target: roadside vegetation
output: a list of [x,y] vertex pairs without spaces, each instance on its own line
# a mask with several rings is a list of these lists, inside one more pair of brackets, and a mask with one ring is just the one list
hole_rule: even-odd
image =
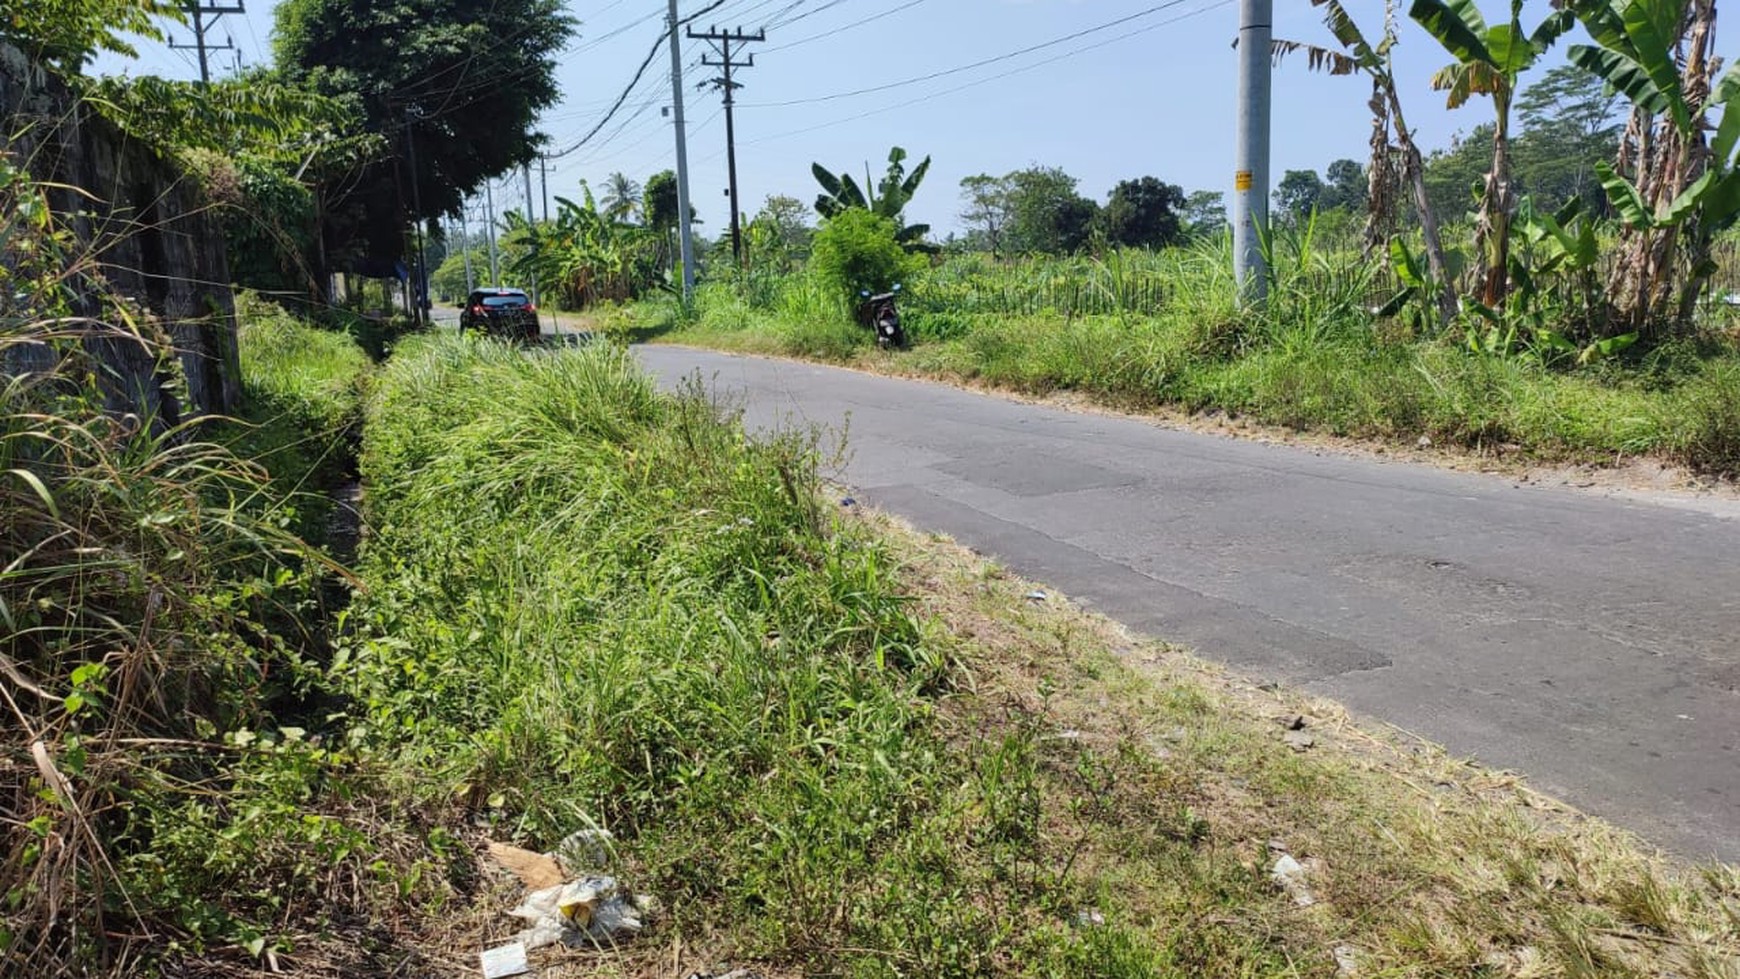
[[1714,474],[1740,472],[1740,351],[1725,309],[1712,308],[1697,331],[1602,358],[1550,345],[1505,344],[1484,322],[1446,333],[1373,313],[1377,271],[1351,251],[1319,251],[1294,239],[1281,241],[1271,301],[1260,313],[1237,309],[1225,238],[1159,252],[1115,251],[1093,258],[1033,258],[1000,262],[978,255],[952,256],[905,279],[901,302],[903,322],[914,343],[908,352],[881,352],[818,274],[758,275],[705,285],[689,310],[669,300],[598,316],[604,326],[626,335],[748,352],[811,358],[882,371],[980,383],[1033,395],[1075,390],[1125,410],[1172,406],[1353,437],[1412,442],[1420,438],[1495,454],[1521,453],[1537,459],[1609,462],[1648,454]]
[[[617,947],[540,952],[540,964],[649,977],[737,962],[773,971],[858,976],[1733,976],[1740,963],[1740,879],[1732,867],[1686,865],[1489,772],[1285,691],[1258,691],[1173,649],[1131,637],[959,550],[841,502],[815,432],[752,435],[697,381],[661,394],[619,344],[531,351],[457,335],[406,335],[387,286],[417,235],[528,154],[531,122],[555,101],[554,59],[574,27],[549,0],[371,5],[291,0],[279,6],[272,64],[208,86],[81,74],[89,58],[183,15],[160,0],[44,0],[0,18],[0,33],[152,152],[173,158],[214,204],[236,281],[242,408],[236,418],[180,418],[181,358],[167,325],[104,278],[105,240],[81,240],[22,160],[0,160],[0,972],[22,975],[474,975],[477,951],[510,938],[518,888],[484,858],[490,841],[548,850],[577,829],[610,830],[609,871],[657,901],[647,931]],[[1740,457],[1732,328],[1711,303],[1707,264],[1736,191],[1727,124],[1709,154],[1669,152],[1600,181],[1623,226],[1590,211],[1532,211],[1513,201],[1496,160],[1466,247],[1403,231],[1323,247],[1313,213],[1348,212],[1354,175],[1334,166],[1328,188],[1294,179],[1287,200],[1318,199],[1277,225],[1269,306],[1242,313],[1211,227],[1216,204],[1149,177],[1120,182],[1101,207],[1048,167],[970,178],[962,190],[985,236],[946,255],[906,213],[929,168],[895,147],[878,182],[815,166],[825,224],[813,233],[796,198],[773,197],[744,231],[745,274],[715,272],[692,306],[655,298],[669,282],[676,193],[667,174],[560,201],[556,220],[507,227],[496,262],[542,279],[560,303],[613,311],[605,326],[1040,390],[1083,389],[1123,404],[1183,403],[1361,434],[1413,435],[1571,455],[1661,451],[1724,472]],[[1571,5],[1609,56],[1578,58],[1592,72],[1628,59],[1650,70],[1616,75],[1670,150],[1688,150],[1735,86],[1668,85],[1667,64],[1591,6]],[[1500,146],[1518,70],[1491,52],[1540,53],[1423,0],[1418,16],[1462,58],[1450,90],[1494,99]],[[914,352],[872,355],[850,314],[861,289],[904,283]],[[362,480],[361,547],[352,561],[331,539],[334,488]],[[464,79],[480,37],[509,37],[511,87]],[[1414,184],[1398,110],[1370,170]],[[1354,72],[1385,85],[1384,60],[1331,19]],[[1708,25],[1714,6],[1627,3],[1646,19]],[[138,357],[143,390],[118,390],[105,350]],[[437,240],[450,285],[478,242]],[[337,268],[376,284],[330,295]],[[396,191],[410,169],[422,203]]]
[[[347,573],[279,527],[282,510],[235,502],[280,497],[263,469],[209,443],[61,437],[56,455],[10,458],[9,534],[7,669],[18,674],[8,727],[4,938],[11,961],[128,973],[198,967],[207,973],[464,972],[478,949],[507,938],[514,892],[481,857],[486,839],[548,849],[580,827],[613,832],[609,870],[659,902],[649,932],[608,951],[542,953],[632,975],[715,961],[854,975],[1332,976],[1349,960],[1374,974],[1726,975],[1740,949],[1740,885],[1729,868],[1684,869],[1500,776],[1352,722],[1332,706],[1253,689],[1164,646],[1131,638],[950,545],[842,507],[826,489],[812,433],[749,438],[699,385],[660,395],[620,347],[534,352],[445,335],[406,339],[365,388],[362,463],[369,531],[356,571]],[[252,383],[324,424],[351,417],[366,359],[338,352],[327,334],[254,310],[243,351]],[[10,446],[96,424],[62,401],[59,423],[9,405]],[[338,629],[314,589],[322,574],[354,575],[355,595]],[[1272,879],[1282,856],[1305,868],[1289,888]],[[299,346],[312,353],[286,374],[280,353]]]
[[[1073,176],[1048,166],[962,180],[961,234],[937,247],[907,233],[906,212],[927,167],[905,173],[899,147],[874,190],[816,165],[818,230],[787,220],[786,199],[772,199],[749,226],[747,257],[737,268],[721,257],[690,305],[662,299],[599,318],[625,334],[803,357],[1040,393],[1077,390],[1121,408],[1173,407],[1367,439],[1418,440],[1534,459],[1612,462],[1646,454],[1723,476],[1740,471],[1740,337],[1735,328],[1736,239],[1740,76],[1713,59],[1714,5],[1710,0],[1596,0],[1565,4],[1528,23],[1520,5],[1489,24],[1473,5],[1416,0],[1407,17],[1360,26],[1337,0],[1314,0],[1332,44],[1276,41],[1283,70],[1320,70],[1368,87],[1374,115],[1370,157],[1282,175],[1260,236],[1268,270],[1258,282],[1233,282],[1223,200],[1147,176],[1119,182],[1101,203],[1081,193]],[[1450,59],[1431,81],[1453,109],[1492,114],[1452,147],[1426,155],[1412,142],[1390,56],[1407,27]],[[915,258],[898,276],[911,353],[881,354],[852,323],[858,295],[892,285],[888,264],[866,259],[899,246]],[[1563,40],[1568,60],[1525,87],[1524,75]],[[888,222],[873,235],[859,215]]]

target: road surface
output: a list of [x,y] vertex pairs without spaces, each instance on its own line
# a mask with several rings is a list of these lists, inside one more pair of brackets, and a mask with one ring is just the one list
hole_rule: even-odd
[[694,371],[744,405],[751,428],[796,423],[847,426],[850,457],[842,477],[866,501],[954,538],[1144,633],[1185,645],[1256,678],[1280,680],[1415,731],[1489,765],[1518,770],[1539,787],[1688,857],[1740,860],[1740,508],[1718,502],[1674,504],[1514,485],[1500,478],[1164,429],[1140,420],[1069,412],[941,386],[803,364],[664,347],[642,347],[638,355],[667,385]]

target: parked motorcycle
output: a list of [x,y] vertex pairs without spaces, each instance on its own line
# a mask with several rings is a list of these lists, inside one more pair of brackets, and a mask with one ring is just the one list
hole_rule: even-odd
[[868,290],[861,291],[861,301],[858,311],[858,317],[860,324],[874,331],[877,344],[882,349],[907,347],[907,337],[901,323],[895,300],[902,287],[897,282],[890,292],[872,295]]

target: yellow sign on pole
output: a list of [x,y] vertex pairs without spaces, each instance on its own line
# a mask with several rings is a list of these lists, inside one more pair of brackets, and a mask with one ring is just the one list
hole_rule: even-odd
[[1251,189],[1253,182],[1252,173],[1247,170],[1243,170],[1235,172],[1235,190],[1240,191],[1247,191]]

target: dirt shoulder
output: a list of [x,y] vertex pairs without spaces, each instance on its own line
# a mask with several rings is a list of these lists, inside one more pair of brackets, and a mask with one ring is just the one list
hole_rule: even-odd
[[[1275,685],[1261,685],[1080,608],[1044,585],[1019,578],[941,536],[922,534],[890,515],[866,513],[902,563],[915,605],[955,637],[976,687],[952,712],[978,736],[996,735],[996,723],[1038,726],[1052,795],[1045,806],[1045,843],[1089,877],[1102,901],[1094,910],[1136,927],[1166,928],[1181,915],[1257,916],[1290,936],[1303,975],[1732,975],[1740,966],[1740,867],[1693,867],[1671,859],[1635,837],[1535,790],[1514,773],[1484,768],[1394,726],[1352,715],[1338,704]],[[1205,886],[1208,868],[1229,866],[1264,883],[1283,900],[1228,904],[1182,880]],[[1132,827],[1145,821],[1193,839],[1185,861],[1130,844]]]

